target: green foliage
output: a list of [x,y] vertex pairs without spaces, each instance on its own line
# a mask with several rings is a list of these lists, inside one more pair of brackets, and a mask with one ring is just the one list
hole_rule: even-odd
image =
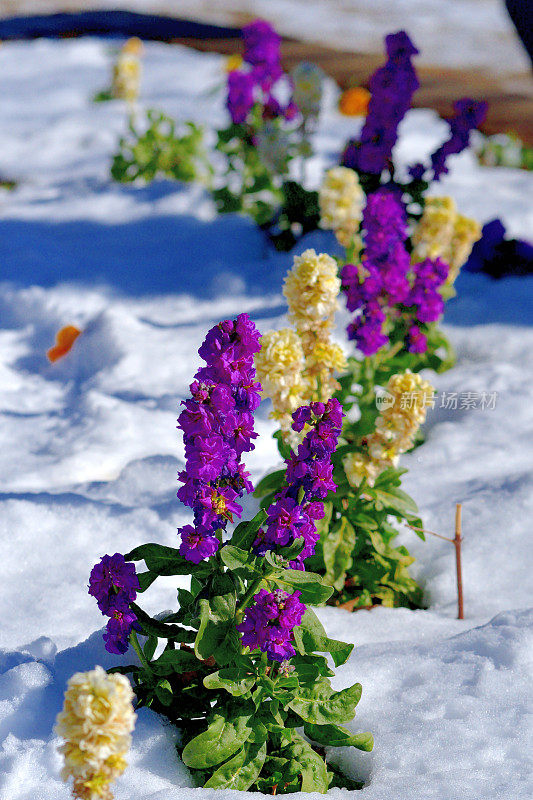
[[[371,750],[372,735],[354,733],[341,725],[352,720],[362,692],[359,683],[337,692],[331,687],[327,654],[337,667],[348,660],[354,645],[329,638],[314,612],[309,607],[294,632],[295,655],[287,663],[268,661],[265,654],[243,646],[236,628],[259,589],[300,591],[302,603],[317,605],[327,602],[333,590],[318,573],[288,569],[288,561],[303,547],[302,539],[274,554],[258,557],[251,552],[251,545],[267,514],[262,510],[251,521],[238,524],[229,542],[220,548],[216,555],[197,565],[184,560],[177,549],[152,543],[137,547],[125,556],[129,561],[144,562],[147,570],[139,572],[142,592],[160,576],[191,574],[191,590],[179,589],[179,610],[154,619],[132,602],[141,630],[141,644],[133,633],[131,639],[141,663],[116,670],[131,675],[139,705],[148,706],[182,728],[181,756],[198,785],[208,788],[271,791],[279,794],[297,791],[325,793],[331,785],[359,788],[360,784],[342,776],[337,769],[328,769],[321,744]],[[266,490],[281,476],[266,481]],[[164,650],[154,657],[162,642]],[[304,737],[296,729],[304,728]]]
[[414,559],[403,546],[394,546],[398,531],[392,521],[423,527],[415,501],[400,488],[401,476],[406,470],[389,468],[378,477],[373,488],[364,484],[357,489],[348,485],[341,462],[345,452],[342,448],[334,456],[336,482],[338,486],[336,493],[330,493],[327,504],[329,523],[320,528],[320,539],[315,554],[307,563],[334,588],[333,602],[338,605],[349,603],[349,608],[367,607],[373,605],[420,607],[422,600],[422,591],[414,579],[409,575],[408,568]]
[[[416,502],[400,488],[405,469],[388,468],[378,477],[373,487],[363,485],[355,489],[348,482],[342,461],[345,456],[361,447],[361,438],[374,431],[378,412],[375,401],[375,377],[379,368],[370,358],[359,361],[350,358],[348,373],[340,378],[341,388],[337,395],[346,411],[355,405],[359,407],[361,416],[355,423],[345,419],[341,440],[332,460],[334,467],[333,477],[337,485],[336,491],[329,494],[324,505],[324,518],[316,525],[320,538],[314,555],[306,560],[306,569],[314,571],[332,591],[329,603],[353,609],[378,604],[416,608],[422,605],[422,590],[409,573],[409,566],[415,561],[406,548],[395,544],[398,531],[397,524],[406,523],[422,529]],[[274,496],[285,484],[285,474],[282,469],[265,476],[255,489],[263,507],[268,506]],[[277,432],[278,446],[285,458],[285,447]],[[296,637],[298,643],[305,626],[307,613]],[[415,532],[423,540],[424,534]]]
[[[290,161],[299,156],[303,161],[311,154],[308,142],[302,136],[301,129],[288,129],[282,119],[263,121],[260,107],[253,108],[250,122],[239,124],[232,123],[226,128],[217,132],[216,150],[223,158],[223,172],[216,188],[211,191],[219,213],[242,213],[251,217],[264,231],[277,250],[289,251],[302,235],[318,227],[320,216],[317,191],[307,191],[298,181],[288,180]],[[259,147],[258,140],[267,128],[270,133],[270,146],[266,148]]]
[[241,212],[247,214],[260,226],[268,223],[282,203],[281,177],[286,174],[292,155],[289,151],[280,164],[278,175],[263,162],[253,140],[253,133],[249,125],[232,123],[228,128],[218,131],[216,149],[224,158],[225,166],[221,186],[213,189],[212,194],[219,213]]
[[148,109],[145,124],[140,128],[135,121],[134,116],[130,117],[127,136],[119,139],[119,151],[115,154],[111,167],[111,175],[114,180],[120,182],[132,182],[138,179],[142,179],[147,182],[163,177],[185,182],[198,181],[207,182],[212,174],[212,168],[208,160],[203,141],[203,128],[191,122],[185,122],[178,132],[175,121],[163,113]]
[[277,214],[272,219],[265,228],[270,239],[278,251],[288,251],[292,249],[303,235],[318,228],[320,220],[320,214],[318,200],[318,192],[307,190],[296,181],[285,181],[281,187],[282,195],[282,202]]

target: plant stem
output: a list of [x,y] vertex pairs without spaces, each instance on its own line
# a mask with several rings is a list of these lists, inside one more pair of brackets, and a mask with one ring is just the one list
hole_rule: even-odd
[[244,613],[245,608],[250,600],[255,594],[257,590],[263,579],[264,578],[259,578],[251,584],[247,591],[240,602],[240,607],[236,615],[239,619]]
[[130,643],[135,651],[142,665],[148,672],[152,672],[150,664],[145,657],[137,637],[135,630],[132,630],[130,634]]

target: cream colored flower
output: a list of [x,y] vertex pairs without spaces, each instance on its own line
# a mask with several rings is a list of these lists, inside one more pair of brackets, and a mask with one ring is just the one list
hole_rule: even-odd
[[330,339],[341,284],[337,274],[337,263],[326,254],[317,255],[314,250],[307,250],[299,257],[294,257],[294,265],[286,277],[284,291],[289,307],[288,317],[297,329],[287,328],[277,331],[270,331],[261,338],[261,350],[255,357],[257,377],[262,386],[263,394],[271,399],[274,409],[271,416],[279,422],[285,440],[294,445],[305,436],[305,429],[300,436],[291,431],[291,414],[300,406],[318,400],[325,402],[330,399],[339,387],[335,374],[346,368],[346,360],[342,349]]
[[427,258],[441,258],[450,265],[450,270],[446,285],[451,286],[454,282],[461,268],[468,258],[473,245],[481,236],[481,227],[476,221],[458,213],[456,205],[451,197],[432,197],[427,199],[422,217],[412,234],[412,239],[414,247],[412,257],[414,264]]
[[400,455],[412,448],[417,431],[426,418],[427,408],[433,403],[434,388],[418,374],[408,371],[393,375],[387,383],[385,396],[389,402],[377,418],[374,432],[363,439],[363,452],[350,454],[342,461],[350,485],[359,487],[364,477],[371,487],[375,480],[387,467],[397,467]]
[[70,777],[74,778],[73,797],[85,800],[111,800],[110,785],[124,770],[127,765],[125,758],[131,744],[131,732],[134,728],[135,718],[132,702],[134,696],[129,682],[126,677],[118,674],[109,675],[98,665],[93,671],[74,674],[69,680],[62,710],[57,718],[55,730],[66,742],[58,748],[65,758],[61,776],[66,781]]
[[342,462],[349,484],[354,487],[359,487],[365,478],[367,482],[372,487],[379,474],[379,465],[372,460],[367,454],[355,453],[350,453],[344,457]]
[[320,224],[322,228],[334,230],[338,240],[345,248],[349,246],[357,233],[362,217],[362,213],[364,202],[364,194],[355,171],[346,167],[338,166],[327,171],[319,191]]
[[142,43],[137,37],[133,37],[125,43],[121,50],[116,63],[113,69],[112,82],[112,93],[113,97],[125,100],[130,103],[134,103],[137,99],[139,94],[142,69],[140,58],[142,51]]
[[481,227],[477,221],[462,215],[458,214],[456,218],[453,233],[446,259],[450,265],[450,271],[447,282],[452,285],[455,281],[463,264],[468,260],[474,244],[481,236]]
[[442,257],[449,247],[453,234],[455,219],[457,215],[456,203],[449,197],[429,197],[426,201],[422,217],[413,231],[412,240],[414,246],[413,255],[413,261],[421,261],[427,258],[433,258]]
[[338,303],[337,299],[341,285],[336,261],[325,253],[317,254],[314,250],[308,249],[300,256],[294,256],[294,265],[285,278],[283,292],[287,300],[289,308],[289,318],[300,334],[305,331],[311,329],[318,324],[326,322],[332,327]]
[[283,431],[290,431],[291,415],[298,407],[304,403],[303,399],[307,388],[303,379],[304,361],[304,355],[301,342],[296,332],[289,328],[285,328],[277,331],[270,331],[261,337],[261,350],[255,355],[255,364],[258,381],[261,383],[263,396],[270,398],[273,404],[272,417],[280,422]]

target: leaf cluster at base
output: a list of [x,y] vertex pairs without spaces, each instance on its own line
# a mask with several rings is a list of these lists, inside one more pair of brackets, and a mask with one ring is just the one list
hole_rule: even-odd
[[168,178],[179,181],[188,182],[194,181],[209,182],[212,171],[203,142],[203,128],[191,122],[186,122],[178,133],[175,121],[163,113],[148,109],[145,123],[140,129],[133,116],[129,119],[128,136],[120,138],[118,152],[114,155],[111,167],[111,177],[118,182],[133,182],[139,179],[149,182],[157,178]]
[[190,590],[178,589],[179,610],[155,619],[132,602],[143,636],[137,646],[141,666],[132,665],[114,670],[131,674],[139,706],[148,706],[182,728],[181,757],[193,773],[196,784],[209,788],[286,792],[303,791],[326,792],[330,785],[339,785],[339,773],[328,769],[321,746],[348,746],[367,751],[373,748],[372,734],[356,734],[343,726],[352,720],[361,695],[360,683],[336,692],[329,681],[333,674],[326,653],[336,667],[347,661],[354,646],[328,637],[316,614],[308,607],[299,626],[294,629],[295,656],[283,663],[268,661],[264,653],[243,648],[236,626],[259,589],[292,591],[299,590],[302,603],[319,605],[327,601],[333,589],[318,575],[288,568],[288,559],[303,546],[300,540],[285,552],[258,558],[249,550],[267,514],[261,510],[253,520],[237,525],[230,542],[222,546],[215,556],[197,565],[185,560],[177,549],[156,544],[142,545],[126,555],[127,560],[146,562],[146,571],[138,573],[142,593],[160,576],[191,574]]

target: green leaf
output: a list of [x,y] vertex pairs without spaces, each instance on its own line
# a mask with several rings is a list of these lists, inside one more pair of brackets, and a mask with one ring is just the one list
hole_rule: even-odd
[[335,724],[319,725],[309,723],[305,723],[304,727],[304,731],[307,736],[318,743],[327,746],[339,747],[344,746],[351,746],[364,751],[372,751],[374,742],[372,733],[366,733],[354,734],[344,727]]
[[291,544],[286,546],[278,547],[276,551],[276,554],[281,556],[284,560],[290,561],[296,559],[299,554],[301,553],[304,548],[306,543],[304,537],[299,538],[294,540]]
[[237,752],[235,756],[218,768],[204,785],[204,788],[227,789],[246,791],[255,783],[260,773],[266,758],[266,742],[258,743],[247,742],[242,749]]
[[174,575],[189,574],[193,565],[188,561],[183,558],[178,549],[154,543],[149,543],[135,548],[129,553],[125,555],[125,561],[135,561],[144,560],[149,571],[153,572],[157,575]]
[[217,662],[223,666],[229,663],[240,650],[238,634],[235,627],[236,595],[235,586],[229,574],[215,576],[211,586],[212,597],[199,600],[200,616],[200,624],[194,646],[197,657],[203,659],[213,656]]
[[281,456],[285,461],[289,459],[293,451],[289,445],[285,443],[283,439],[282,432],[279,430],[273,434],[273,438],[277,441],[278,450]]
[[300,601],[305,604],[320,605],[324,604],[333,592],[333,588],[324,584],[321,576],[315,573],[289,569],[284,571],[279,575],[273,575],[268,579],[277,584],[284,590],[292,593],[298,589],[301,593]]
[[173,701],[173,695],[172,688],[168,680],[164,679],[159,682],[155,688],[156,695],[162,704],[166,706],[170,706]]
[[205,687],[209,689],[216,689],[223,688],[235,697],[242,696],[252,689],[256,681],[255,675],[247,675],[243,669],[235,667],[225,667],[205,677],[203,682]]
[[271,492],[280,490],[285,483],[286,468],[283,468],[267,474],[257,485],[254,492],[254,496],[260,498]]
[[399,512],[402,516],[407,517],[418,514],[418,509],[416,504],[412,498],[400,489],[392,486],[385,487],[387,488],[378,487],[368,491],[368,493],[373,495],[376,500],[376,506],[379,510],[380,506],[392,512]]
[[150,635],[147,639],[144,645],[143,650],[144,655],[147,661],[151,661],[157,647],[158,642],[158,638],[154,635]]
[[355,707],[361,698],[361,684],[355,684],[351,687],[334,693],[329,685],[323,679],[311,687],[300,687],[289,700],[286,706],[295,712],[306,722],[320,725],[334,723],[351,721],[355,714]]
[[140,587],[138,591],[141,593],[145,591],[155,581],[158,576],[157,574],[149,571],[140,573],[136,573],[138,578]]
[[243,522],[238,525],[234,531],[230,541],[231,545],[246,551],[250,549],[257,535],[257,533],[267,518],[266,512],[262,508],[252,520]]
[[227,544],[220,549],[220,558],[230,571],[243,570],[250,576],[262,574],[255,568],[256,560],[256,556],[249,551]]
[[302,780],[300,789],[304,792],[313,792],[326,793],[329,785],[329,782],[325,760],[317,753],[313,749],[303,738],[296,734],[295,739],[289,749],[294,760],[296,760],[299,766]]
[[130,607],[135,613],[145,635],[152,635],[161,638],[174,639],[178,642],[191,643],[195,638],[195,632],[186,629],[176,624],[168,624],[151,617],[136,604],[132,602]]
[[339,591],[344,587],[346,572],[352,565],[352,552],[355,546],[356,538],[356,531],[344,515],[330,530],[328,534],[324,537],[322,542],[324,563],[326,568],[325,581]]
[[206,769],[220,764],[239,750],[249,737],[251,729],[248,725],[251,715],[242,714],[232,719],[226,719],[222,714],[215,714],[207,730],[197,736],[186,745],[182,753],[182,759],[186,766],[196,769]]
[[324,628],[316,615],[312,610],[308,608],[303,617],[300,626],[294,629],[294,638],[300,653],[303,654],[316,651],[321,652],[329,652],[333,659],[335,666],[339,666],[345,663],[348,659],[355,645],[329,638]]
[[198,669],[201,665],[194,653],[184,650],[169,649],[163,652],[156,661],[152,662],[151,667],[156,674],[163,674],[188,672]]

